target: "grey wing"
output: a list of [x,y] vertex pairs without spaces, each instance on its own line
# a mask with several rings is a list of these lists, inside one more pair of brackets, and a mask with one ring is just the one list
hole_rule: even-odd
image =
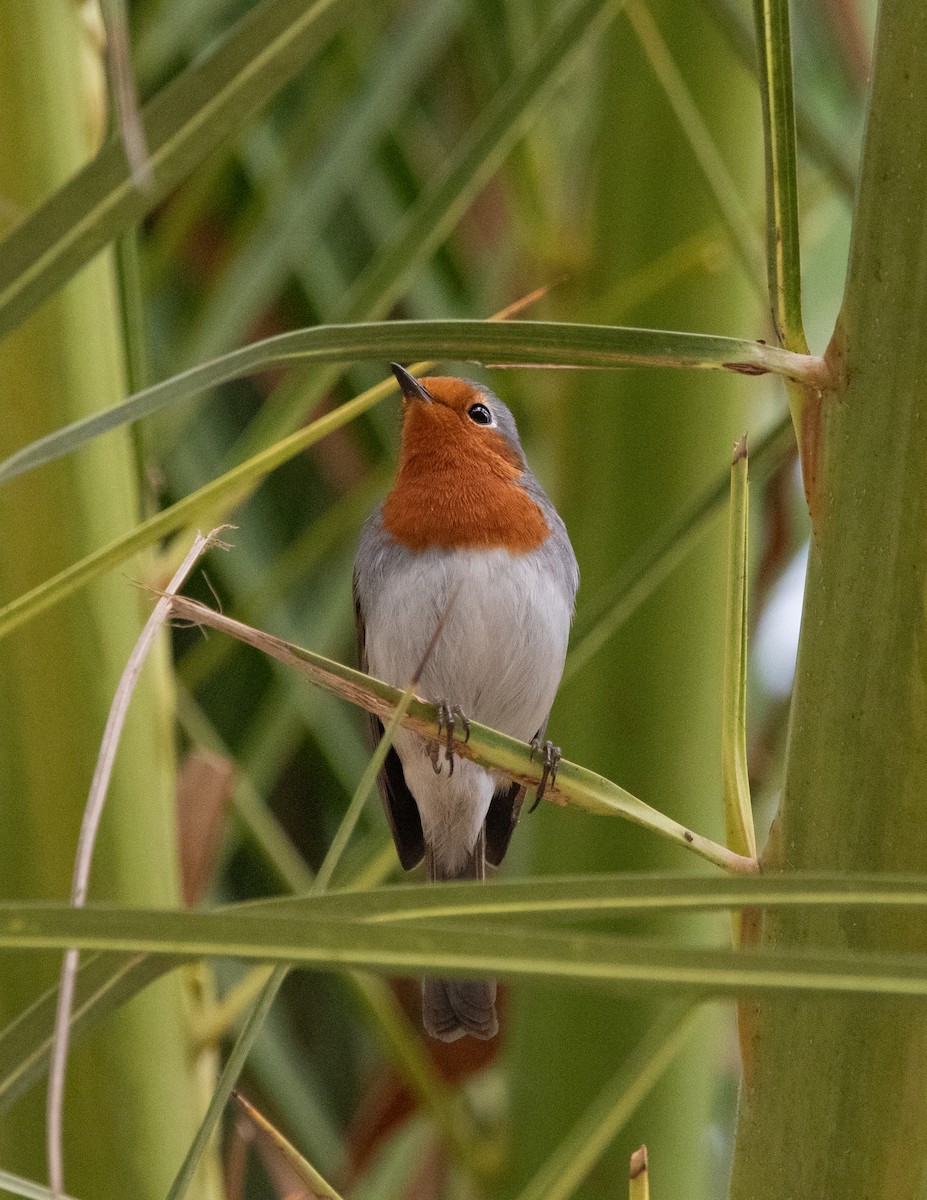
[[[394,748],[390,747],[377,781],[378,787],[401,865],[408,871],[422,862],[425,852],[424,836],[417,804],[406,784],[401,762]],[[355,612],[358,666],[361,671],[368,672],[366,651],[365,626],[355,577],[353,591]],[[382,723],[374,714],[367,713],[370,745],[374,749],[382,738],[384,730]]]

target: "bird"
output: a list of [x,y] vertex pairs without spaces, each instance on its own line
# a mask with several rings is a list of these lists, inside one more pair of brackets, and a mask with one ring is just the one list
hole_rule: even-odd
[[[562,676],[579,579],[577,562],[565,525],[526,462],[512,413],[489,388],[471,380],[448,376],[415,377],[399,364],[390,364],[402,394],[403,419],[400,451],[394,487],[363,525],[352,579],[360,669],[396,687],[406,687],[420,669],[417,692],[437,706],[438,722],[433,740],[400,728],[377,780],[401,866],[409,871],[424,860],[429,881],[484,880],[487,867],[501,864],[521,811],[526,789],[502,774],[453,753],[455,727],[468,737],[470,718],[531,744],[545,759],[538,799],[555,776],[560,753],[545,737],[549,714]],[[432,1038],[452,1042],[465,1035],[487,1040],[499,1032],[493,980],[424,980],[422,987],[423,1027]],[[378,742],[384,730],[381,721],[370,715],[370,734]]]

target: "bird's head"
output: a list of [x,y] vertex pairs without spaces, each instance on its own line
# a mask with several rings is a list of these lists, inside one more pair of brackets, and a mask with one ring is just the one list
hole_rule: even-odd
[[470,380],[440,376],[417,379],[398,364],[391,364],[403,396],[403,459],[410,454],[427,453],[433,456],[445,446],[453,446],[456,452],[471,456],[474,469],[489,467],[496,458],[519,473],[524,471],[526,464],[514,419],[506,405],[487,388]]
[[433,545],[469,547],[502,547],[521,552],[538,547],[548,536],[549,527],[538,505],[523,486],[529,474],[515,423],[507,407],[488,389],[472,381],[452,377],[434,376],[417,380],[402,367],[391,364],[403,395],[403,432],[396,485],[384,505],[384,525],[396,539],[417,550]]

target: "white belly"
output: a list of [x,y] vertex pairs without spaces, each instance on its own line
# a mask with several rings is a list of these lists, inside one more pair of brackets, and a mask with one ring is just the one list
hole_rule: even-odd
[[[466,716],[524,741],[533,738],[545,724],[561,678],[572,613],[572,593],[552,571],[550,557],[535,553],[515,557],[504,550],[466,551],[434,549],[418,554],[383,545],[368,555],[365,569],[358,572],[358,585],[366,632],[368,672],[396,686],[405,687],[418,669],[441,617],[444,626],[421,676],[418,691],[427,699],[459,705]],[[441,774],[435,774],[426,740],[401,730],[394,739],[407,784],[418,805],[428,846],[443,873],[453,876],[471,853],[496,789],[506,785],[507,779],[459,757],[452,775],[440,751]]]
[[447,615],[442,632],[422,675],[419,691],[428,699],[459,704],[467,716],[525,741],[537,734],[551,708],[562,673],[571,619],[571,601],[544,568],[544,560],[533,554],[513,556],[506,551],[431,551],[412,556],[382,579],[376,595],[365,597],[366,647],[370,673],[396,686],[406,686],[421,662],[440,617]]

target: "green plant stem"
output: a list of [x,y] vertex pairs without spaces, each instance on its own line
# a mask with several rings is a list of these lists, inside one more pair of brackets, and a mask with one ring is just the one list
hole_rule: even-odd
[[[879,16],[870,106],[844,302],[829,353],[838,391],[808,414],[814,469],[809,496],[814,525],[790,726],[789,748],[782,807],[762,859],[766,870],[927,871],[927,830],[922,807],[927,790],[927,687],[925,683],[925,630],[927,491],[927,193],[924,188],[927,130],[922,84],[927,77],[927,10],[920,0],[883,0]],[[927,1092],[916,1083],[927,1076],[927,1016],[922,1008],[872,1003],[818,1005],[797,1001],[761,1006],[742,1088],[731,1196],[736,1200],[782,1200],[786,1196],[863,1197],[873,1200],[918,1200],[927,1174]],[[774,950],[845,947],[905,954],[924,953],[925,923],[911,914],[889,920],[875,912],[850,923],[822,913],[782,912],[764,920],[763,945]]]
[[[80,820],[112,695],[144,620],[139,596],[112,579],[98,584],[31,629],[21,631],[0,648],[0,715],[0,874],[6,896],[53,897],[67,895]],[[117,1019],[97,1043],[92,1057],[81,1049],[70,1061],[65,1120],[65,1183],[80,1196],[121,1195],[159,1200],[199,1118],[201,1082],[188,1040],[188,997],[177,977],[159,984]],[[79,9],[71,0],[45,0],[40,4],[0,4],[0,194],[25,214],[37,208],[96,152],[102,114],[98,106],[105,87],[97,48],[83,45]],[[0,393],[5,401],[0,446],[4,455],[41,434],[115,403],[125,392],[121,323],[111,254],[104,254],[0,344]],[[128,905],[175,905],[179,894],[173,820],[174,764],[170,733],[171,703],[164,642],[159,642],[140,682],[122,739],[94,870],[93,895]],[[123,430],[89,447],[85,457],[52,465],[44,477],[19,480],[0,495],[0,594],[6,600],[123,532],[137,517],[138,495],[131,447]],[[36,1094],[7,1114],[0,1128],[0,1160],[35,1178],[43,1175],[44,1112]],[[7,960],[0,976],[0,1025],[6,1025],[47,986],[57,963],[43,957]],[[217,1196],[217,1178],[201,1176],[198,1196]]]
[[792,80],[791,39],[789,29],[789,0],[754,0],[755,19],[766,154],[767,220],[767,263],[771,312],[778,339],[782,345],[798,353],[808,353],[802,318],[795,120]]

